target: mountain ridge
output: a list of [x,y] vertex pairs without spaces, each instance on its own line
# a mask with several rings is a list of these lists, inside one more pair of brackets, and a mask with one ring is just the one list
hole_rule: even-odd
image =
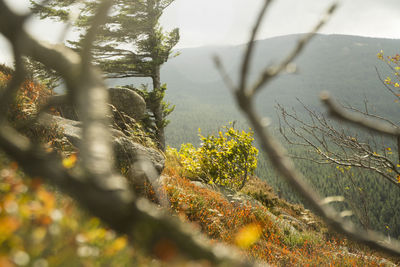
[[[395,39],[364,37],[345,35],[325,35],[317,34],[304,51],[295,61],[299,71],[295,74],[282,74],[268,85],[268,89],[263,91],[257,98],[257,105],[264,116],[275,118],[275,111],[274,106],[279,103],[287,107],[300,108],[296,98],[300,98],[305,104],[322,111],[322,107],[319,103],[319,93],[324,90],[329,91],[340,100],[361,108],[365,97],[373,100],[379,114],[390,117],[396,121],[398,112],[397,107],[392,102],[391,94],[386,91],[379,80],[375,66],[384,77],[389,71],[383,63],[377,59],[376,55],[381,49],[388,55],[396,53],[400,48],[400,40]],[[179,142],[191,142],[197,138],[197,129],[202,128],[208,131],[207,122],[194,123],[193,119],[185,119],[199,113],[223,123],[232,120],[244,121],[236,107],[212,60],[212,55],[216,54],[220,56],[223,63],[234,82],[238,79],[239,67],[244,45],[237,46],[192,48],[180,49],[181,55],[171,59],[162,68],[163,80],[168,86],[166,99],[177,107],[170,117],[171,125],[167,129],[170,137],[168,141],[172,146],[179,146]],[[276,37],[257,41],[253,57],[249,80],[254,81],[261,70],[272,63],[276,63],[287,54],[301,35],[296,34],[280,37]],[[183,123],[193,132],[184,132],[191,137],[184,139],[180,138],[173,140],[177,132],[172,129]]]

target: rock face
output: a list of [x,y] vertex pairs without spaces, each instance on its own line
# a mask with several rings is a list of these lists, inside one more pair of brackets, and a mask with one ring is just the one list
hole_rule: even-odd
[[[165,162],[165,158],[158,150],[141,145],[132,141],[120,131],[112,129],[112,136],[113,134],[112,142],[114,150],[116,166],[121,167],[125,166],[130,169],[128,178],[132,184],[142,184],[144,180],[148,179],[151,182],[158,178],[164,167]],[[44,114],[39,121],[40,124],[50,127],[55,124],[63,131],[64,135],[74,146],[78,146],[82,139],[82,123],[80,122],[48,114]]]
[[[159,177],[164,167],[165,162],[165,158],[158,150],[144,146],[133,141],[123,130],[111,129],[113,137],[112,141],[114,150],[115,162],[117,168],[126,171],[127,178],[131,184],[137,188],[142,186],[148,182],[154,184]],[[114,122],[119,118],[118,112],[123,112],[125,117],[133,118],[133,122],[139,121],[144,118],[146,110],[146,104],[143,98],[138,94],[132,90],[121,88],[109,88],[109,97],[113,112]],[[57,116],[46,114],[42,117],[39,123],[45,126],[50,126],[56,124],[63,131],[64,135],[73,145],[78,147],[82,139],[82,124],[79,120],[79,116],[73,106],[65,104],[59,104],[58,106],[61,116]],[[66,97],[60,94],[58,103],[65,103],[62,99]],[[117,123],[118,127],[121,126]]]
[[110,88],[109,90],[110,104],[116,107],[118,111],[122,111],[123,112],[130,117],[138,121],[143,118],[146,110],[146,104],[144,100],[140,95],[133,91],[125,88]]
[[127,165],[131,165],[139,161],[144,161],[148,160],[153,166],[157,171],[159,173],[161,173],[164,167],[165,160],[163,155],[155,149],[143,146],[143,145],[133,142],[125,137],[118,137],[114,135],[113,142],[114,150],[118,164]]
[[65,136],[74,146],[78,146],[79,143],[81,139],[81,128],[82,122],[66,119],[58,116],[48,115],[50,114],[45,114],[40,118],[39,123],[40,123],[46,126],[49,125],[54,124],[54,123],[61,128]]
[[[143,98],[138,94],[132,90],[124,88],[110,88],[109,91],[110,104],[114,106],[118,111],[123,112],[130,117],[136,120],[136,121],[140,121],[144,117],[146,110],[146,104]],[[62,117],[72,120],[79,121],[79,116],[73,106],[65,104],[59,105],[59,110]]]

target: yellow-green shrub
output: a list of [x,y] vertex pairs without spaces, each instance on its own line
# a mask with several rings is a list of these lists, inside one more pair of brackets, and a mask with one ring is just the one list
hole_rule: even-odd
[[258,150],[251,144],[254,140],[252,131],[248,132],[236,130],[231,124],[222,128],[216,135],[212,134],[205,137],[200,133],[201,146],[197,149],[191,144],[183,144],[178,153],[176,150],[172,152],[177,154],[184,170],[186,176],[193,178],[198,178],[208,183],[217,184],[231,188],[240,189],[244,186],[250,175],[254,174],[257,164],[257,160]]

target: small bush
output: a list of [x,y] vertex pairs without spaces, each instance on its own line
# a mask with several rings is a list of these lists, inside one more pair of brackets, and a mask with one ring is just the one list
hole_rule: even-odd
[[202,143],[200,147],[196,148],[191,144],[183,144],[179,151],[169,149],[171,153],[175,154],[179,159],[184,171],[184,175],[192,179],[198,179],[208,183],[224,186],[235,189],[242,189],[250,175],[254,174],[257,164],[257,160],[258,150],[251,144],[254,140],[253,136],[253,132],[238,131],[230,124],[224,127],[215,135],[209,135],[206,137],[199,134]]

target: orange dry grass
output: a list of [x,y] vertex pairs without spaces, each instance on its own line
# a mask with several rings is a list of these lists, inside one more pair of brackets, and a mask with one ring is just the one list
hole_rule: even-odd
[[[11,121],[22,120],[26,119],[32,115],[36,114],[39,106],[43,104],[52,93],[51,91],[41,84],[27,78],[21,85],[21,86],[17,92],[14,103],[10,107],[9,113]],[[6,87],[11,80],[12,76],[13,70],[5,66],[0,64],[0,90]]]
[[251,259],[263,260],[273,265],[282,266],[379,266],[376,260],[365,255],[348,254],[340,250],[340,246],[344,246],[344,241],[325,241],[320,233],[314,232],[306,235],[295,242],[288,241],[288,233],[273,220],[267,208],[263,206],[253,206],[248,203],[243,204],[231,203],[221,194],[210,189],[198,187],[190,181],[181,176],[175,166],[166,168],[164,174],[170,177],[166,182],[165,188],[170,198],[171,208],[183,218],[192,222],[213,240],[221,241],[233,245],[238,245],[236,240],[239,232],[250,225],[258,225],[262,231],[257,241],[243,250],[244,254]]

